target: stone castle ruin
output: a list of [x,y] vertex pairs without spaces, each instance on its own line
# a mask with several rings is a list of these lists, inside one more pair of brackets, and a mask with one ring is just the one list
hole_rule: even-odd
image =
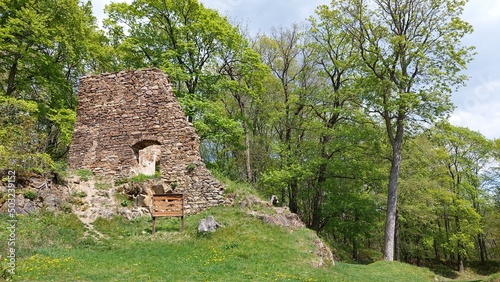
[[157,69],[144,69],[136,71],[127,71],[82,77],[79,86],[79,102],[73,138],[69,153],[69,168],[74,169],[89,169],[97,176],[109,179],[126,178],[140,174],[150,175],[160,173],[163,184],[177,193],[184,193],[186,201],[185,206],[188,211],[195,212],[210,206],[216,206],[223,202],[223,186],[213,178],[203,162],[199,150],[199,139],[193,126],[187,120],[185,115],[175,97],[168,77]]

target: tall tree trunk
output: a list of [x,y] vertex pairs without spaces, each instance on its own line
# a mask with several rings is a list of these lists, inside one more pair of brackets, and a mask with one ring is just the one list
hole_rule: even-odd
[[315,195],[313,200],[312,221],[310,227],[314,230],[319,232],[322,213],[323,191],[323,187],[326,180],[326,176],[327,164],[321,164],[319,168],[317,186],[315,190]]
[[434,249],[435,259],[438,260],[440,259],[439,255],[439,251],[437,241],[434,237],[433,241],[433,245]]
[[18,59],[21,57],[18,55],[16,55],[15,58],[14,62],[13,62],[9,71],[8,82],[6,92],[6,96],[11,96],[15,90],[16,88],[15,78],[16,78],[18,67]]
[[284,207],[284,202],[287,197],[287,190],[286,188],[282,188],[281,191],[281,203]]
[[384,260],[389,261],[394,261],[396,217],[397,201],[397,191],[398,179],[401,161],[403,136],[403,125],[401,121],[401,124],[398,123],[396,138],[392,139],[392,157],[390,174],[388,188],[387,208],[384,238]]
[[293,179],[289,185],[289,208],[292,213],[297,213],[298,211],[297,195],[298,191],[298,184],[296,179]]
[[459,271],[460,273],[464,273],[465,272],[464,261],[463,255],[460,254],[460,251],[458,254]]
[[400,258],[400,233],[399,218],[398,214],[396,211],[396,215],[395,234],[395,260],[397,261],[401,261]]
[[245,147],[246,145],[245,154],[246,176],[247,180],[249,183],[253,182],[253,175],[251,165],[251,161],[250,142],[250,137],[248,132],[247,125],[244,125],[245,139]]
[[[465,249],[465,247],[463,243],[459,241],[458,243],[457,254],[457,259],[460,273],[464,273],[465,272],[464,261],[464,256],[463,256],[461,251]],[[455,216],[455,221],[457,233],[460,233],[461,231],[461,227],[460,220],[458,216]]]
[[[353,236],[352,242],[353,246],[352,251],[352,256],[353,260],[358,261],[359,257],[359,251],[358,242],[356,236]],[[359,221],[359,217],[357,216],[357,212],[355,212],[354,219],[355,222],[357,222]]]
[[484,253],[485,262],[489,260],[488,255],[488,249],[487,249],[485,236],[483,233],[481,237],[481,242],[483,247]]
[[480,252],[480,258],[482,263],[483,263],[488,259],[487,256],[486,243],[485,245],[484,235],[480,233],[480,234],[477,235],[478,239],[478,244]]
[[[435,259],[438,260],[440,259],[439,250],[438,242],[437,241],[434,235],[433,243],[434,245]],[[441,225],[439,220],[439,216],[438,215],[436,222],[437,222],[438,230],[439,233],[437,234],[441,234]]]
[[359,257],[359,249],[357,241],[355,237],[354,236],[352,243],[353,244],[352,251],[352,258],[354,261],[358,261]]

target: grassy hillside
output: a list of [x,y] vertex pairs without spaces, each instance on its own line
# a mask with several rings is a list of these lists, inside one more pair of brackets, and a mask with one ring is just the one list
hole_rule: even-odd
[[[95,239],[91,236],[85,236],[85,228],[74,215],[45,213],[36,216],[20,217],[17,232],[17,246],[18,262],[16,276],[8,278],[17,281],[371,281],[433,281],[437,275],[431,271],[399,263],[378,262],[367,266],[338,263],[328,268],[313,268],[312,263],[317,259],[314,253],[313,234],[311,230],[304,229],[292,231],[266,224],[232,207],[220,207],[186,218],[186,232],[179,233],[179,219],[159,219],[156,236],[152,236],[150,218],[146,217],[131,221],[119,217],[108,220],[100,219],[95,223],[95,228],[107,238]],[[199,220],[212,214],[224,227],[209,235],[198,235],[196,231]],[[3,231],[1,241],[5,243],[7,234]],[[3,226],[7,219],[3,217],[1,221]],[[5,246],[2,246],[2,254],[5,254]]]
[[[37,215],[19,216],[16,231],[16,251],[17,259],[16,276],[6,274],[7,264],[5,258],[7,244],[0,244],[0,254],[4,257],[0,266],[0,278],[15,281],[371,281],[443,281],[442,277],[430,270],[396,262],[390,263],[381,261],[368,265],[360,265],[337,262],[335,266],[320,268],[313,267],[317,262],[314,241],[316,237],[313,231],[303,228],[295,231],[266,224],[242,211],[239,207],[218,207],[186,218],[184,232],[179,232],[181,220],[174,218],[160,218],[157,222],[157,234],[151,236],[151,217],[144,217],[129,221],[124,218],[100,219],[94,222],[94,229],[105,237],[99,238],[96,233],[89,232],[74,214],[43,212]],[[197,227],[200,220],[211,214],[224,226],[212,234],[197,235]],[[9,234],[7,213],[0,216],[0,242],[7,242]],[[243,189],[228,185],[228,192],[238,189],[239,196],[252,193],[249,188]],[[479,278],[473,275],[465,278]]]

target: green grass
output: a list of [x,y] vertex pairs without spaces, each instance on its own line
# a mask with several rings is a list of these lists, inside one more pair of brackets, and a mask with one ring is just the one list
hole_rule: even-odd
[[158,173],[160,172],[155,172],[155,174],[151,175],[146,175],[142,174],[142,173],[132,177],[129,179],[134,183],[141,183],[146,181],[150,179],[160,179],[161,177],[162,176]]
[[24,198],[31,200],[34,200],[37,196],[37,192],[32,190],[28,190],[24,192],[23,193]]
[[94,188],[98,190],[109,190],[114,187],[113,186],[111,183],[108,182],[98,181],[94,184]]
[[[161,179],[161,175],[159,172],[155,172],[155,174],[151,175],[146,175],[141,173],[135,176],[133,176],[129,178],[124,177],[115,179],[114,184],[115,186],[119,186],[126,183],[142,183],[147,181],[151,179]],[[99,186],[103,186],[103,184],[99,184]]]
[[78,177],[79,175],[80,180],[85,182],[88,181],[91,176],[93,176],[93,172],[87,169],[78,169],[80,170],[76,170],[75,173]]
[[[145,217],[129,221],[121,217],[115,217],[111,219],[98,219],[94,224],[95,229],[107,237],[99,240],[84,236],[85,228],[74,215],[61,213],[56,215],[52,213],[19,217],[16,241],[18,260],[16,275],[12,279],[16,281],[371,281],[434,281],[436,274],[427,269],[400,263],[376,262],[369,265],[358,265],[342,263],[326,268],[315,268],[311,266],[316,259],[314,252],[314,233],[306,229],[292,231],[266,224],[232,207],[217,207],[194,216],[186,216],[185,232],[180,232],[180,220],[176,218],[160,218],[157,222],[156,234],[151,236],[151,218]],[[212,234],[200,235],[196,231],[199,220],[211,214],[224,226]],[[0,219],[1,234],[0,241],[6,242],[8,234],[5,230],[7,218],[4,214]],[[0,250],[3,255],[7,252],[3,243]]]

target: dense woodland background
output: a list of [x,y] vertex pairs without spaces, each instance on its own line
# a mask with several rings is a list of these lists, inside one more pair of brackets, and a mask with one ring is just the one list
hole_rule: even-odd
[[101,29],[92,14],[91,3],[74,0],[3,0],[0,6],[0,170],[15,169],[22,175],[57,173],[65,170],[67,153],[76,116],[78,77],[85,75],[149,67],[158,67],[170,76],[178,98],[201,138],[201,151],[207,166],[219,176],[253,184],[264,196],[279,195],[280,200],[330,243],[348,250],[351,259],[362,262],[384,258],[418,264],[445,260],[461,270],[470,261],[500,260],[500,169],[500,140],[489,140],[477,132],[449,124],[446,119],[453,108],[449,98],[453,91],[465,82],[464,70],[474,54],[473,48],[461,44],[462,37],[473,29],[459,18],[465,1],[451,0],[394,1],[384,0],[336,0],[329,6],[320,6],[304,24],[276,28],[269,34],[249,35],[245,28],[193,0],[135,0],[132,4],[116,3],[107,6],[107,17]]

